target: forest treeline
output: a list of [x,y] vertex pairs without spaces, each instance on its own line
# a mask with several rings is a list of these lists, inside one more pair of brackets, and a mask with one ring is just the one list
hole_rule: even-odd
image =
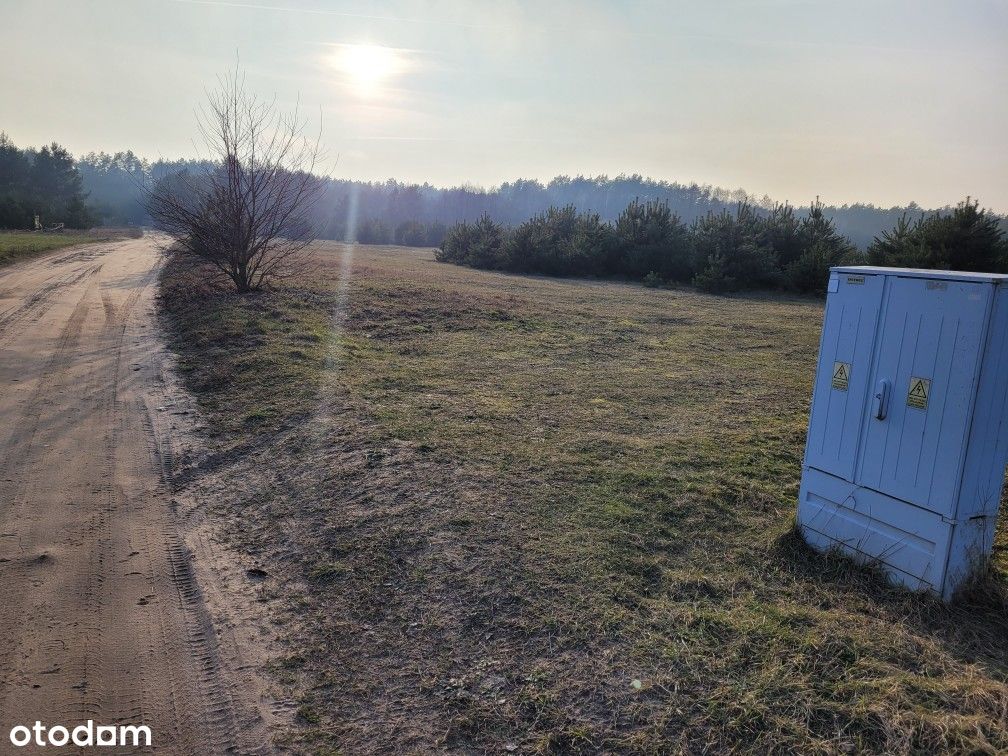
[[[756,214],[768,214],[775,204],[768,197],[756,198],[740,190],[731,191],[708,185],[665,182],[634,175],[614,177],[559,176],[546,183],[521,179],[488,189],[472,186],[442,187],[396,181],[370,182],[328,178],[317,206],[314,219],[321,238],[359,241],[364,243],[439,246],[448,227],[460,221],[475,221],[485,215],[504,226],[515,226],[551,207],[575,206],[580,212],[598,214],[602,220],[613,221],[633,200],[662,202],[686,224],[709,214],[732,210],[741,202],[748,204]],[[206,166],[195,161],[160,161],[149,165],[130,152],[114,154],[92,153],[78,161],[89,204],[105,225],[141,224],[147,221],[135,187],[144,179],[156,180],[175,170],[203,170]],[[913,203],[905,207],[880,208],[869,204],[823,206],[824,214],[834,221],[837,231],[863,250],[879,233],[895,225],[903,215],[914,221],[928,212]],[[809,208],[795,208],[799,213]]]
[[81,176],[70,153],[55,142],[40,149],[22,150],[16,147],[5,134],[0,133],[0,228],[34,228],[36,215],[46,226],[61,222],[69,227],[80,228],[91,225],[93,218],[86,204]]
[[1008,244],[998,216],[980,208],[979,203],[968,198],[950,211],[928,213],[913,219],[904,213],[890,230],[879,233],[863,252],[841,233],[818,200],[800,215],[788,204],[776,204],[769,212],[761,213],[743,200],[732,209],[709,212],[687,224],[665,201],[631,201],[614,222],[604,221],[598,213],[579,212],[573,205],[549,208],[511,229],[485,214],[475,222],[459,222],[450,229],[436,256],[440,261],[493,270],[561,276],[591,276],[629,278],[650,284],[685,283],[716,293],[755,289],[783,288],[805,293],[824,293],[830,266],[865,263],[905,267],[987,271],[1008,271]]
[[[769,197],[756,198],[740,190],[731,191],[708,185],[675,183],[634,176],[558,177],[548,182],[520,179],[491,189],[469,186],[444,188],[395,181],[367,182],[327,178],[312,220],[321,238],[414,246],[439,246],[449,227],[458,222],[476,223],[484,216],[505,227],[516,227],[532,217],[570,206],[586,216],[597,215],[602,222],[616,223],[630,203],[663,205],[685,225],[738,212],[740,206],[747,208],[739,224],[743,227],[770,219],[776,207]],[[19,149],[4,135],[0,135],[0,228],[31,228],[36,212],[45,226],[63,222],[70,227],[141,225],[152,223],[144,208],[141,187],[165,181],[180,172],[200,173],[213,166],[200,160],[145,160],[130,151],[89,153],[75,160],[65,149],[54,143],[41,149]],[[867,203],[837,206],[820,205],[816,212],[832,221],[836,232],[863,251],[884,231],[895,227],[903,218],[911,226],[929,214],[914,203],[906,207],[879,208]],[[812,212],[813,206],[794,208],[791,212],[802,216]]]
[[76,160],[67,149],[54,142],[41,148],[20,148],[4,133],[0,132],[0,229],[32,229],[36,214],[45,227],[61,223],[70,228],[85,228],[96,225],[114,226],[141,225],[150,222],[143,205],[140,188],[147,182],[160,180],[186,170],[195,171],[207,166],[202,161],[188,160],[146,162],[129,152],[115,154],[93,153]]

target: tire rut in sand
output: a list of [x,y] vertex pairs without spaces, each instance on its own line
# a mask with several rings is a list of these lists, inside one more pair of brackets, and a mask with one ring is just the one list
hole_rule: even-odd
[[52,304],[57,293],[76,285],[86,278],[99,274],[103,264],[97,264],[73,273],[68,277],[62,277],[46,283],[32,293],[19,304],[0,314],[0,347],[15,337],[20,329],[42,317]]
[[[273,751],[247,692],[233,679],[233,659],[222,659],[213,618],[204,603],[190,552],[171,504],[170,482],[173,466],[171,430],[153,413],[151,392],[160,377],[159,339],[147,313],[159,264],[155,255],[137,245],[137,255],[102,263],[52,276],[35,275],[35,286],[4,319],[0,338],[7,339],[20,371],[40,376],[35,384],[1,405],[0,419],[17,427],[0,451],[0,730],[34,720],[71,725],[92,719],[95,723],[149,725],[157,753],[252,753]],[[68,294],[78,299],[68,317],[64,304]],[[23,331],[34,328],[40,333],[20,340]],[[112,264],[120,268],[112,278],[107,273]]]
[[[14,655],[20,651],[24,656],[37,655],[44,659],[61,659],[66,657],[66,641],[59,638],[40,639],[26,631],[24,626],[52,626],[56,621],[51,604],[40,603],[25,612],[24,608],[29,596],[17,587],[27,585],[38,588],[55,566],[63,567],[65,556],[59,541],[36,537],[40,530],[32,493],[40,483],[40,465],[33,464],[31,459],[50,455],[46,447],[39,448],[39,435],[42,418],[48,407],[59,401],[59,394],[67,388],[67,372],[71,365],[89,308],[86,290],[81,296],[60,334],[53,352],[44,367],[45,380],[39,381],[22,416],[22,430],[10,440],[4,451],[1,473],[4,488],[13,483],[11,494],[3,498],[7,501],[4,532],[6,543],[0,542],[5,561],[0,568],[0,585],[4,586],[4,612],[0,614],[0,672],[4,677],[15,674]],[[64,664],[53,663],[40,671],[53,678],[69,673]],[[13,709],[8,685],[0,693],[0,712]],[[65,715],[73,713],[61,704],[59,712]],[[77,565],[78,575],[87,573]],[[31,618],[30,624],[23,621],[26,615]],[[11,527],[12,518],[19,527]]]

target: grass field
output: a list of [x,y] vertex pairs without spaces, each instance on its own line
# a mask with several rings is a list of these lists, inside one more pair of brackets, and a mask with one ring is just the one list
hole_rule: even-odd
[[1008,536],[1001,525],[993,577],[978,592],[951,606],[889,588],[871,573],[809,552],[791,530],[821,313],[820,302],[780,297],[723,298],[622,284],[513,277],[437,264],[431,251],[329,244],[317,246],[312,271],[272,291],[241,299],[169,264],[164,275],[162,305],[182,370],[206,413],[214,453],[196,476],[210,514],[224,523],[232,543],[261,565],[263,599],[272,607],[286,647],[271,673],[299,705],[297,723],[284,738],[297,748],[331,753],[381,750],[491,752],[991,752],[1008,749]]
[[70,231],[66,233],[50,233],[11,231],[0,230],[0,266],[22,259],[65,247],[86,243],[103,242],[123,238],[138,233],[138,230],[104,229],[94,229],[89,231]]

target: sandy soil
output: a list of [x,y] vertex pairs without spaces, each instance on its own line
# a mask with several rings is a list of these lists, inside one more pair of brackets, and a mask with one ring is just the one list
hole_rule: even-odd
[[193,508],[173,497],[170,482],[181,449],[193,442],[194,411],[176,384],[154,315],[155,282],[161,263],[156,238],[67,249],[0,270],[0,737],[0,752],[9,747],[8,734],[15,724],[77,725],[91,718],[98,724],[146,724],[152,729],[156,753],[270,753],[269,728],[278,710],[266,693],[258,671],[269,653],[269,631],[255,620],[254,587],[241,580],[245,572],[215,541],[210,524],[193,517]]

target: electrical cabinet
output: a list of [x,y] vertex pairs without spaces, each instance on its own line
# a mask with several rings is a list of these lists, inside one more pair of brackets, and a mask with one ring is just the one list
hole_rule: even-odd
[[1008,451],[1008,275],[855,266],[831,268],[799,495],[798,524],[805,539],[819,550],[838,549],[861,562],[877,564],[898,584],[950,598],[991,552]]

